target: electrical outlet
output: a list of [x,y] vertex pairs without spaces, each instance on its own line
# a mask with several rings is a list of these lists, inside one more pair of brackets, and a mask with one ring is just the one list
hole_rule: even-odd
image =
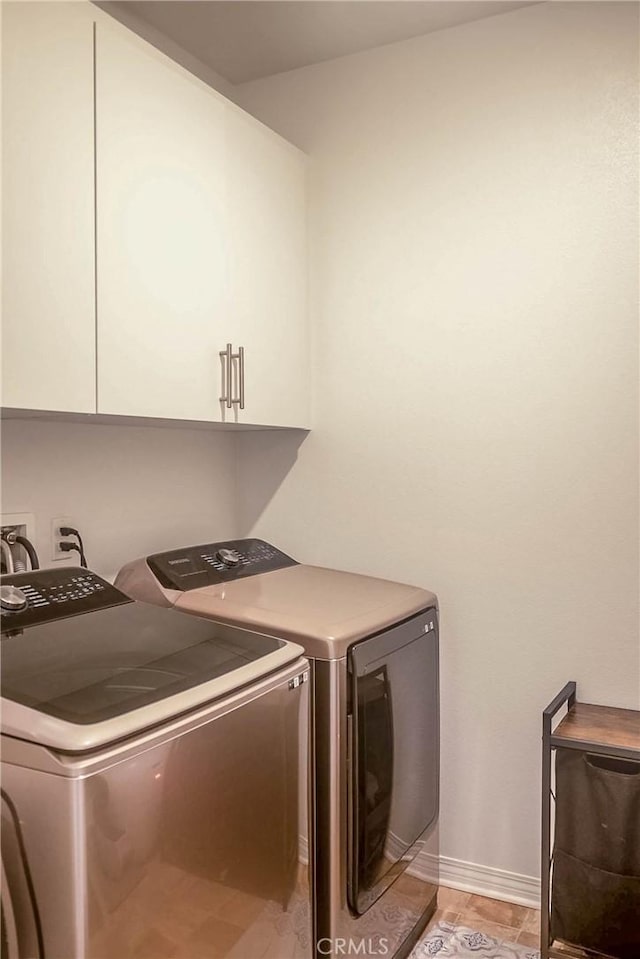
[[[60,532],[60,528],[67,526],[77,528],[73,520],[66,516],[61,516],[51,519],[51,556],[53,561],[68,560],[74,561],[74,551],[68,552],[60,549],[60,542],[76,543],[75,538],[69,536],[63,537]],[[75,559],[77,562],[77,554],[75,554]]]

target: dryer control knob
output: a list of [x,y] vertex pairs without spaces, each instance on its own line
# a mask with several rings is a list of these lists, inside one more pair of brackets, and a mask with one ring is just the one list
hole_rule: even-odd
[[0,588],[0,608],[6,611],[18,611],[25,608],[28,603],[27,598],[23,591],[16,587],[11,585],[2,585]]
[[227,566],[234,567],[240,564],[241,558],[237,551],[223,548],[216,553],[217,560],[218,559]]

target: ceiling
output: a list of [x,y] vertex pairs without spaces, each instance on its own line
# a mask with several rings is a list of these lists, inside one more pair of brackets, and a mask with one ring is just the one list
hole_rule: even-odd
[[531,5],[532,1],[486,0],[257,0],[118,0],[101,6],[109,8],[118,16],[117,7],[144,20],[231,83],[237,84],[402,40]]

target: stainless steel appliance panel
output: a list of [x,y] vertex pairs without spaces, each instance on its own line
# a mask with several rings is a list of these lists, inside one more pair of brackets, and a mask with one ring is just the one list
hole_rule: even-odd
[[3,784],[21,811],[27,856],[31,866],[48,959],[156,959],[161,955],[198,959],[222,956],[237,959],[267,956],[306,959],[311,953],[310,907],[307,868],[301,861],[300,834],[306,817],[298,732],[307,725],[309,682],[299,682],[302,661],[268,681],[268,689],[221,714],[219,701],[212,709],[212,717],[168,738],[161,729],[137,748],[134,740],[114,748],[89,756],[61,757],[61,776],[3,762]]

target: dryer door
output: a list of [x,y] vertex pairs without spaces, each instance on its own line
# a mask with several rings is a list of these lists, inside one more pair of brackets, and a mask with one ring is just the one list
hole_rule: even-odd
[[350,696],[349,725],[350,770],[349,797],[349,905],[356,914],[364,913],[404,869],[419,850],[417,843],[436,821],[438,813],[439,749],[438,646],[437,615],[433,608],[409,621],[351,647],[348,656]]

